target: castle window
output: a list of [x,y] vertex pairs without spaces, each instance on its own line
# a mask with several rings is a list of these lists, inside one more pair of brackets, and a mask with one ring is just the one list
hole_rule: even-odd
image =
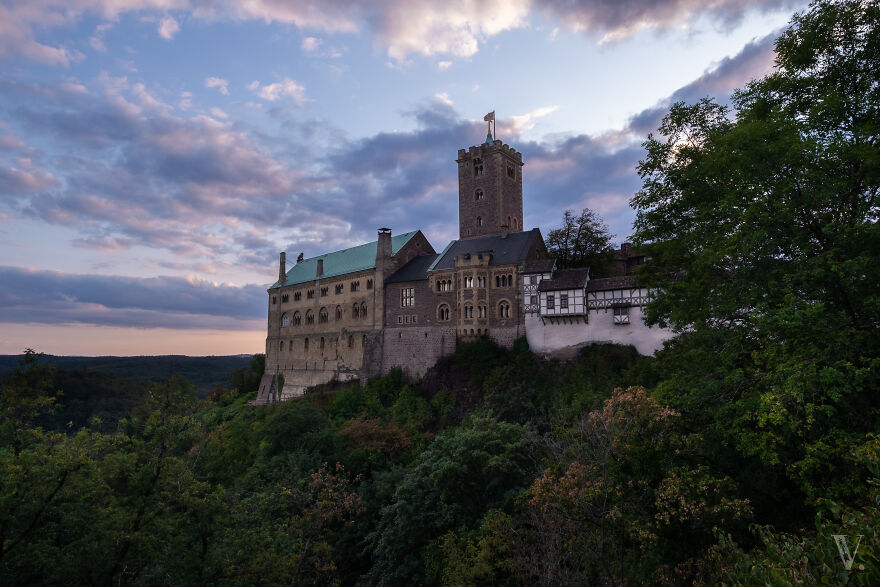
[[508,274],[507,278],[508,284],[508,286],[513,286],[514,284],[513,278],[512,274]]
[[373,289],[373,281],[372,279],[368,279],[366,282],[366,289],[369,290]]
[[289,301],[289,294],[283,294],[281,298],[282,298],[281,301],[283,303],[288,303]]
[[555,297],[552,293],[547,296],[547,308],[553,310],[551,309],[555,309]]
[[401,307],[410,307],[414,306],[414,288],[401,288]]
[[560,294],[560,309],[568,309],[568,294]]
[[530,304],[533,305],[537,305],[538,303],[538,296],[534,295],[530,296]]
[[294,326],[300,326],[302,321],[302,318],[300,312],[299,313],[298,311],[294,313],[293,318],[293,322]]
[[353,293],[359,291],[360,287],[360,282],[358,281],[353,281],[355,282],[351,282],[350,289]]
[[441,280],[437,280],[436,284],[437,286],[437,291],[439,292],[443,291],[443,281]]
[[477,226],[483,226],[483,221],[481,216],[477,216],[476,218]]
[[477,279],[477,287],[480,288],[485,288],[486,286],[486,280],[485,276],[478,276]]
[[277,296],[272,296],[272,300],[271,301],[272,305],[275,305],[277,302]]
[[280,351],[284,351],[284,340],[280,341],[280,345],[279,349]]
[[481,158],[474,158],[474,177],[478,177],[483,175],[483,166]]
[[300,291],[298,291],[294,293],[294,301],[299,301],[301,300],[302,292]]
[[613,310],[613,323],[616,325],[622,325],[629,324],[629,307],[614,307]]
[[290,353],[294,352],[293,351],[293,340],[290,340],[288,344],[288,348]]
[[478,308],[478,318],[486,318],[487,316],[487,307],[483,305],[479,305]]
[[473,317],[473,306],[469,304],[464,306],[464,317],[472,319]]
[[403,315],[398,315],[397,318],[397,323],[399,324],[403,324]]
[[319,314],[319,323],[327,323],[328,321],[328,312],[326,308],[321,308]]
[[514,230],[518,229],[518,222],[517,218],[514,217],[513,220],[513,228]]
[[501,301],[498,306],[498,318],[510,318],[510,304],[505,301]]
[[507,167],[507,176],[510,178],[514,179],[516,176],[515,170],[513,166],[509,165]]
[[286,313],[282,315],[281,320],[281,325],[282,327],[286,327],[290,325],[290,317]]
[[325,341],[324,337],[321,337],[320,342],[320,349],[323,350],[325,349]]
[[307,290],[307,299],[313,299],[315,296],[315,290],[313,289],[309,289],[311,290]]
[[359,316],[359,307],[358,303],[354,303],[352,309],[352,318],[358,318]]
[[309,347],[309,340],[310,339],[306,338],[304,340],[304,346],[303,344],[304,351],[308,351]]
[[314,324],[314,314],[310,309],[306,314],[306,324],[310,324],[308,325]]
[[413,324],[417,323],[417,315],[412,315],[411,320]]
[[501,287],[501,277],[496,275],[496,287]]
[[411,316],[409,315],[405,315],[404,318],[404,322],[405,324],[409,324],[411,320]]
[[362,318],[366,319],[367,317],[367,308],[366,303],[361,303],[361,314]]
[[335,294],[338,295],[342,293],[344,289],[344,284],[336,284],[335,287]]
[[321,294],[320,292],[321,297],[326,297],[328,294],[329,288],[327,287],[322,287],[321,290]]
[[353,336],[349,336],[348,339],[348,346],[349,348],[353,348],[354,342]]
[[465,288],[473,288],[473,282],[474,284],[473,276],[465,276],[464,280]]
[[364,347],[365,349],[367,342],[367,337],[368,336],[364,335],[362,337],[362,347]]
[[533,285],[535,285],[537,282],[537,276],[533,275],[529,276],[529,283]]
[[438,321],[450,321],[450,309],[448,305],[443,304],[438,307]]
[[484,196],[484,194],[482,189],[477,189],[475,192],[475,200],[478,201],[482,200]]

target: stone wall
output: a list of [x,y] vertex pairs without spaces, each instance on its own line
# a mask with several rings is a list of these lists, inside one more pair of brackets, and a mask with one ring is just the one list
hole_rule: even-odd
[[395,367],[401,367],[408,376],[414,378],[421,378],[441,357],[455,353],[456,346],[456,333],[454,327],[433,326],[417,328],[409,327],[389,327],[384,331],[383,362],[383,373],[387,373],[391,369]]

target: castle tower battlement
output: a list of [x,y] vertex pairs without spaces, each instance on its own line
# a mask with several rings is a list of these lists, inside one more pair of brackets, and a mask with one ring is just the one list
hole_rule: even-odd
[[463,239],[504,234],[523,231],[522,172],[522,154],[496,138],[490,142],[487,137],[487,142],[466,149],[459,149],[457,161],[459,169],[459,237]]

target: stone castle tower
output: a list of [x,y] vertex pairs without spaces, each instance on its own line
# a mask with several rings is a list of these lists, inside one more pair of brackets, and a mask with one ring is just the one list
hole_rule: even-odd
[[459,222],[461,239],[519,232],[523,231],[522,154],[499,140],[493,140],[490,133],[481,145],[459,150],[457,159],[459,180]]

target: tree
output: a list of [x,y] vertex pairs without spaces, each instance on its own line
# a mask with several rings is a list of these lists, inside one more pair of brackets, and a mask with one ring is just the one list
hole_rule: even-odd
[[864,475],[851,465],[853,447],[878,426],[880,355],[880,257],[878,193],[880,189],[880,85],[880,7],[875,1],[817,1],[776,41],[776,71],[735,93],[731,110],[706,98],[693,105],[675,104],[655,135],[644,143],[647,153],[638,170],[645,184],[632,200],[637,212],[635,244],[653,243],[652,260],[641,274],[644,284],[658,288],[657,300],[648,307],[649,322],[670,324],[686,333],[659,357],[672,376],[660,385],[660,397],[687,414],[715,465],[734,474],[746,467],[755,467],[755,475],[741,477],[763,500],[755,509],[782,523],[792,504],[813,504],[821,497],[845,498],[864,491]]
[[584,208],[577,217],[573,210],[565,210],[561,227],[549,231],[547,239],[547,245],[550,256],[555,257],[559,266],[563,268],[580,267],[591,267],[595,273],[603,273],[607,271],[611,260],[612,249],[610,244],[613,237],[610,233],[608,227],[596,213],[588,208]]

